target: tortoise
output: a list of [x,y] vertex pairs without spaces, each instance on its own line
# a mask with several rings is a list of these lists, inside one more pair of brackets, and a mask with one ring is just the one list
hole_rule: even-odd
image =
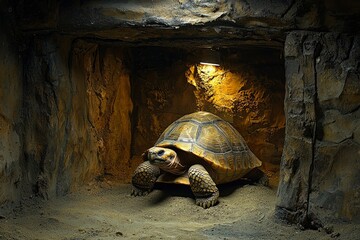
[[208,112],[201,111],[183,116],[168,126],[158,139],[154,146],[147,150],[142,154],[144,161],[136,169],[132,177],[132,181],[133,189],[131,195],[136,196],[140,196],[145,195],[152,191],[154,185],[157,181],[178,183],[190,185],[192,191],[196,200],[196,204],[204,208],[213,206],[218,203],[219,191],[216,185],[233,181],[243,177],[253,169],[259,167],[262,163],[251,151],[238,131],[227,122],[215,115]]

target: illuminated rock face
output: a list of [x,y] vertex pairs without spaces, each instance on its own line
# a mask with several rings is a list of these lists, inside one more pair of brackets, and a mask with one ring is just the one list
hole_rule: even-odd
[[[275,61],[264,63],[265,65],[278,66],[270,74],[265,70],[257,65],[249,63],[242,63],[239,61],[230,65],[225,63],[225,67],[218,67],[202,65],[198,64],[191,67],[187,72],[187,79],[190,84],[194,85],[196,89],[194,92],[196,99],[197,109],[214,112],[221,116],[238,129],[252,150],[264,163],[264,167],[274,170],[278,168],[281,156],[284,136],[285,120],[283,109],[284,87],[284,80],[282,77],[283,70],[281,65]],[[256,50],[253,50],[253,58],[261,58],[261,54],[256,56]]]
[[282,170],[278,194],[277,212],[280,216],[294,222],[306,222],[309,216],[316,216],[323,220],[338,218],[360,221],[360,178],[359,174],[360,144],[359,140],[360,118],[360,81],[359,77],[360,37],[331,33],[327,34],[303,32],[294,32],[288,36],[285,45],[285,60],[287,84],[287,93],[285,99],[286,119],[287,121],[285,143],[281,166]]

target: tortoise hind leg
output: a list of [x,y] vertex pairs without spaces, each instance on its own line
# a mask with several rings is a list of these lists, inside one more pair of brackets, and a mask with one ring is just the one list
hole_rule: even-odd
[[160,170],[159,167],[152,165],[149,161],[145,161],[137,167],[133,174],[132,181],[133,189],[131,195],[136,196],[142,196],[147,194],[152,191],[152,190],[157,179],[160,174]]
[[207,171],[201,164],[197,164],[190,167],[188,171],[188,175],[191,189],[196,199],[196,204],[204,208],[208,208],[215,205],[218,201],[219,193],[218,189],[216,185]]

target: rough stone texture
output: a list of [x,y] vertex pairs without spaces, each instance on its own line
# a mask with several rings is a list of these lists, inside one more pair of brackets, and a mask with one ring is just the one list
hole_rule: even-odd
[[286,86],[287,90],[285,99],[286,129],[285,143],[281,166],[281,179],[278,192],[277,214],[281,217],[293,222],[299,222],[303,224],[312,224],[308,221],[315,216],[325,221],[341,218],[360,221],[360,179],[358,175],[359,171],[360,147],[357,134],[360,126],[360,98],[359,91],[360,87],[359,74],[360,38],[343,34],[326,33],[294,32],[288,35],[285,45]]
[[359,66],[360,58],[360,35],[352,36],[336,34],[327,34],[320,37],[318,41],[324,46],[316,59],[316,74],[318,92],[319,110],[317,121],[317,139],[315,147],[316,151],[315,153],[312,189],[309,200],[310,202],[310,210],[317,214],[323,219],[343,218],[360,222],[360,143],[358,134],[360,127],[360,70]]
[[[67,1],[56,8],[56,0],[46,4],[56,14],[49,16],[49,12],[42,7],[44,4],[38,4],[37,15],[28,17],[27,12],[23,10],[21,15],[24,20],[22,26],[26,29],[36,30],[41,26],[46,29],[56,29],[72,34],[87,36],[95,36],[106,39],[116,39],[129,42],[137,42],[142,40],[153,41],[160,37],[166,39],[189,37],[194,39],[206,36],[220,40],[224,37],[239,39],[253,39],[261,41],[263,37],[271,35],[273,39],[280,38],[279,27],[290,26],[294,23],[294,15],[297,11],[292,8],[297,5],[290,1],[272,1],[265,4],[260,4],[256,1],[230,1],[226,0],[216,1],[194,1],[186,0],[176,1],[172,0],[168,1],[116,1]],[[33,8],[33,5],[19,5],[19,9]],[[214,26],[213,22],[220,22],[219,26]],[[41,20],[48,24],[40,24]],[[256,29],[259,25],[262,29]],[[191,28],[196,25],[200,27]],[[29,18],[34,20],[29,22]],[[200,25],[210,25],[205,27]]]
[[26,64],[25,101],[26,116],[25,127],[25,152],[29,182],[35,184],[35,191],[46,198],[73,190],[78,186],[98,176],[108,174],[122,178],[130,178],[119,172],[129,164],[131,135],[130,116],[132,107],[130,96],[130,88],[129,77],[123,65],[121,53],[105,49],[99,49],[97,44],[71,43],[68,38],[58,37],[50,37],[45,39],[35,39],[29,50]]
[[[114,1],[110,0],[100,1],[74,1],[40,0],[35,3],[24,1],[15,1],[14,6],[21,28],[29,32],[46,31],[58,31],[76,36],[98,37],[104,39],[119,40],[123,43],[139,44],[144,45],[172,46],[192,42],[191,46],[201,46],[206,44],[210,46],[219,45],[237,45],[241,43],[246,43],[280,47],[285,39],[286,31],[296,29],[342,31],[357,31],[356,24],[359,20],[360,5],[358,1],[346,0],[340,2],[336,0],[322,0],[318,1],[306,0],[275,0],[271,1],[243,0],[237,1],[231,0],[209,1],[178,0],[156,1]],[[205,44],[204,38],[208,38]]]
[[16,44],[16,37],[11,29],[11,25],[4,20],[7,14],[1,14],[0,19],[0,205],[8,202],[17,201],[21,193],[21,186],[22,174],[21,170],[22,150],[22,138],[20,128],[20,123],[22,100],[22,72],[21,59],[18,52],[18,47]]
[[[88,120],[94,132],[98,146],[97,151],[91,153],[97,155],[104,168],[104,174],[111,175],[123,182],[128,182],[132,173],[130,167],[130,156],[132,136],[131,129],[131,115],[133,106],[131,98],[131,91],[129,70],[125,63],[126,53],[122,48],[102,47],[96,44],[82,42],[75,47],[74,54],[78,66],[74,66],[74,70],[83,68],[82,75],[80,78],[84,78],[87,82],[86,87],[88,110]],[[79,109],[82,108],[80,99]]]
[[[92,136],[88,132],[87,109],[84,105],[85,87],[84,80],[79,79],[72,81],[74,74],[69,64],[71,43],[67,38],[58,39],[51,37],[37,38],[30,43],[25,64],[25,114],[27,119],[24,123],[25,137],[24,147],[29,181],[36,193],[46,198],[68,192],[72,186],[75,186],[86,177],[86,173],[97,174],[89,170],[91,162],[97,162],[96,157],[89,153],[95,148],[89,140]],[[99,166],[94,168],[98,170]]]

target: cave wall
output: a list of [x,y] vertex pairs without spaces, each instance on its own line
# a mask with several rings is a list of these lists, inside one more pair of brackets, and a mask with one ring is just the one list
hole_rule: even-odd
[[[128,54],[126,49],[119,47],[104,47],[98,44],[79,41],[75,46],[73,53],[74,60],[74,72],[78,69],[82,69],[80,76],[74,76],[75,80],[79,78],[86,81],[86,89],[88,112],[88,122],[93,130],[98,148],[89,154],[97,155],[99,163],[101,163],[103,170],[103,174],[122,182],[129,182],[134,166],[132,166],[130,160],[132,136],[132,115],[133,105],[131,95],[131,90],[130,71],[127,62]],[[83,102],[79,100],[79,110],[83,109]]]
[[24,147],[27,177],[34,192],[45,198],[64,194],[75,189],[86,182],[109,175],[113,177],[127,178],[118,172],[123,170],[117,166],[121,165],[126,169],[129,158],[131,137],[130,114],[132,109],[129,76],[122,60],[123,56],[121,50],[115,51],[107,49],[102,49],[96,44],[86,43],[59,36],[50,36],[45,38],[37,38],[30,43],[25,64],[25,77],[24,112],[26,120],[24,124]]
[[132,152],[135,158],[141,155],[144,151],[152,146],[167,126],[180,117],[186,114],[196,111],[195,97],[193,93],[194,89],[186,80],[185,73],[187,68],[186,53],[183,49],[178,49],[155,47],[140,47],[131,49],[132,55],[132,75],[131,79],[132,83],[134,107],[133,118],[133,123],[134,127],[133,134]]
[[6,14],[1,14],[0,19],[0,204],[15,202],[20,198],[22,176],[21,167],[23,155],[22,137],[21,128],[21,111],[23,98],[22,77],[22,58],[20,56],[15,33],[11,27],[10,21],[5,21]]
[[283,219],[287,219],[292,222],[299,222],[306,225],[313,221],[314,216],[323,221],[330,221],[336,219],[360,221],[360,176],[360,144],[359,140],[360,118],[360,83],[359,74],[360,40],[359,36],[336,33],[291,32],[287,37],[285,44],[286,87],[287,91],[285,99],[286,131],[285,144],[282,159],[280,183],[278,190],[277,214]]

